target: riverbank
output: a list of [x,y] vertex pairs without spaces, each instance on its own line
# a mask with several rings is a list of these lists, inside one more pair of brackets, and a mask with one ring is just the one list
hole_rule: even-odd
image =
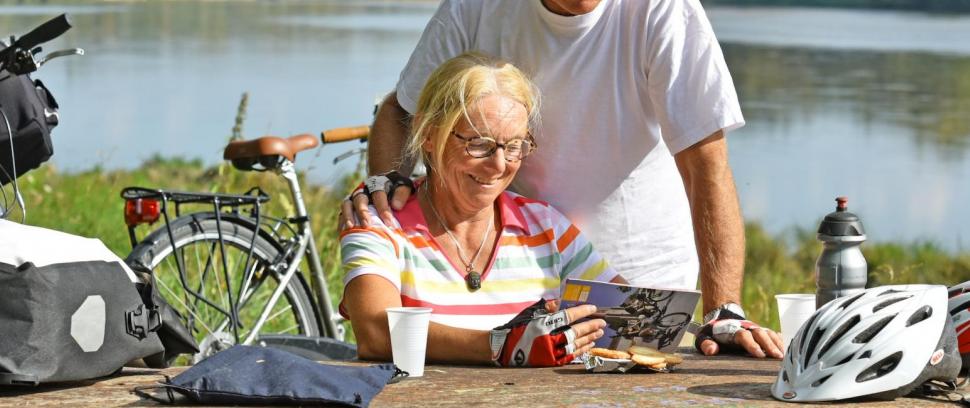
[[[123,259],[131,249],[123,219],[123,201],[119,196],[120,189],[128,186],[161,187],[191,191],[241,192],[259,184],[273,199],[265,209],[271,214],[278,214],[292,207],[284,184],[273,174],[237,171],[227,164],[208,167],[198,161],[152,158],[134,170],[103,170],[97,168],[81,172],[61,172],[49,164],[20,178],[20,183],[28,209],[27,224],[53,228],[78,235],[101,238],[109,248]],[[814,264],[821,248],[815,239],[814,228],[793,228],[782,234],[770,234],[757,221],[749,221],[746,226],[747,248],[743,302],[752,319],[775,328],[779,327],[774,295],[780,293],[814,292]],[[870,286],[894,283],[935,283],[951,285],[970,278],[970,252],[951,253],[930,242],[902,242],[898,243],[865,243],[863,249],[870,269]],[[339,248],[336,229],[337,207],[345,192],[358,176],[350,174],[333,189],[303,181],[305,201],[308,205],[319,251],[332,293],[342,293]],[[140,227],[139,237],[148,232],[150,228]],[[18,213],[11,219],[19,219]]]

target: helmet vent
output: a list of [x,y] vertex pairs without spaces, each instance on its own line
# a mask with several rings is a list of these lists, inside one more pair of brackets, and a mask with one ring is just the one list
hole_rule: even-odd
[[896,297],[884,301],[880,303],[873,307],[872,311],[877,312],[891,305],[906,299],[909,297]]
[[907,322],[906,326],[908,327],[923,321],[931,317],[933,310],[929,305],[925,305],[919,309],[911,315]]
[[854,343],[867,343],[874,337],[891,321],[897,316],[893,315],[884,318],[874,323],[865,330],[857,335],[853,340]]
[[951,309],[949,314],[954,315],[964,310],[970,309],[970,300],[968,300],[968,301],[955,307]]
[[883,292],[876,296],[882,296],[890,294],[899,293],[904,292],[899,290],[893,289],[889,289]]
[[841,308],[845,309],[846,308],[851,304],[853,303],[865,294],[864,292],[854,295],[854,296],[842,303]]
[[856,382],[860,383],[879,378],[893,371],[902,359],[903,351],[899,351],[872,365],[868,368],[860,373],[856,378]]
[[810,385],[813,387],[817,387],[821,385],[831,377],[831,375],[829,375],[817,380]]
[[[798,347],[800,349],[804,348],[807,336],[807,332],[811,327],[818,315],[818,313],[814,313],[809,319],[803,326],[806,331],[801,337]],[[807,355],[811,355],[808,352]]]
[[808,363],[812,358],[815,349],[820,339],[824,332],[824,330],[819,329],[814,332],[809,342],[808,347],[805,354],[805,359],[803,360],[804,366],[807,370]]
[[782,370],[782,378],[784,382],[789,382],[789,378],[787,372],[788,371]]
[[867,350],[861,354],[860,355],[858,358],[858,359],[869,358],[871,357],[871,350]]
[[855,315],[847,321],[838,328],[833,334],[830,340],[820,349],[819,354],[819,358],[825,355],[825,353],[845,335],[845,333],[852,329],[856,325],[860,322],[861,319],[859,315]]
[[853,355],[849,354],[851,355],[849,355],[841,361],[836,364],[836,366],[848,363],[849,362],[852,360]]

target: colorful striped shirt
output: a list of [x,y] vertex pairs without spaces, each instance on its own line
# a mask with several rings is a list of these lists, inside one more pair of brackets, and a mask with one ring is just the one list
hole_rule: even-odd
[[506,191],[498,199],[501,227],[499,242],[482,276],[481,288],[472,292],[466,285],[464,269],[444,255],[438,242],[432,238],[415,194],[396,215],[396,225],[386,227],[377,216],[372,216],[372,227],[346,229],[340,236],[345,285],[358,276],[373,274],[387,279],[399,290],[403,306],[433,307],[431,321],[455,327],[488,330],[506,323],[522,310],[540,299],[559,299],[566,278],[609,281],[617,275],[574,225],[559,212],[544,202],[529,199]]

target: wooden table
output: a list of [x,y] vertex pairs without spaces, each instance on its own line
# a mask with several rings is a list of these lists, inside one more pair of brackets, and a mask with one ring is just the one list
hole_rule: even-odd
[[[389,385],[373,400],[372,407],[463,406],[534,407],[557,406],[780,406],[795,408],[799,406],[775,401],[769,393],[780,364],[778,360],[761,360],[732,356],[706,357],[688,354],[683,364],[668,373],[587,374],[580,364],[557,368],[513,369],[432,365],[425,368],[425,377]],[[68,386],[46,386],[30,389],[0,389],[0,406],[42,405],[110,407],[115,406],[157,406],[154,402],[143,400],[130,392],[134,386],[151,384],[163,379],[163,373],[174,377],[185,368],[158,370],[125,368],[120,376]],[[943,404],[935,401],[903,398],[890,402],[865,402],[866,407],[906,407]]]

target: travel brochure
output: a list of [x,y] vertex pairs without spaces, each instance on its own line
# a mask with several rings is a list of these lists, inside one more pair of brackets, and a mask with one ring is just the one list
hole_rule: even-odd
[[585,304],[597,305],[598,311],[590,318],[603,318],[607,324],[605,335],[596,341],[596,347],[617,350],[625,350],[634,345],[646,346],[665,352],[673,351],[679,344],[689,324],[701,293],[695,290],[638,287],[625,284],[621,284],[573,279],[567,279],[560,306],[564,308]]

